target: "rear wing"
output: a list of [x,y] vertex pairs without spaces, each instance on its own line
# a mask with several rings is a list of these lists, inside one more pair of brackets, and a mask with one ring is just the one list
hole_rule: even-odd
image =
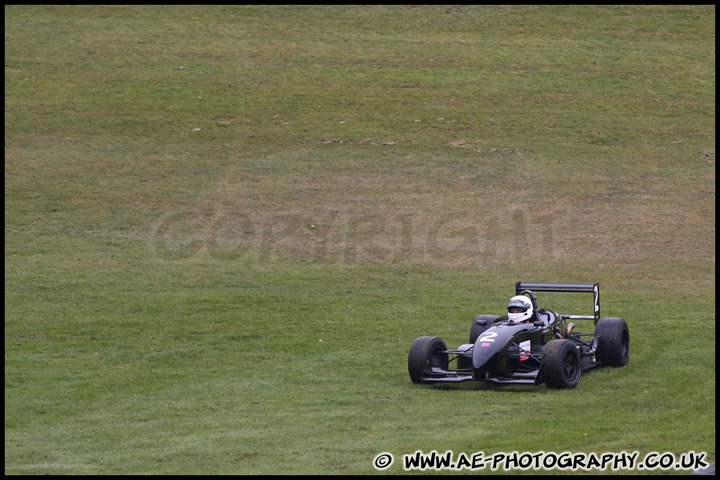
[[545,292],[570,292],[593,293],[594,297],[594,313],[592,316],[584,315],[563,315],[563,317],[570,319],[592,319],[596,324],[600,317],[599,283],[590,284],[547,283],[516,282],[516,295],[520,295],[523,291],[528,290],[532,292],[544,291]]

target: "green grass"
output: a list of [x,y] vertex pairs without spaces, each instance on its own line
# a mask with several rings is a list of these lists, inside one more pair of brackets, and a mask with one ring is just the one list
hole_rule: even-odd
[[[401,456],[417,451],[494,452],[705,452],[715,460],[715,34],[713,6],[228,6],[8,6],[5,10],[5,474],[369,474],[376,454],[391,451],[396,462],[387,473],[402,473]],[[464,343],[476,313],[500,313],[516,281],[600,282],[603,315],[627,318],[633,342],[629,366],[586,372],[575,390],[486,385],[416,386],[407,378],[407,352],[417,335],[438,335],[452,347]],[[545,298],[560,310],[584,307],[583,298]]]

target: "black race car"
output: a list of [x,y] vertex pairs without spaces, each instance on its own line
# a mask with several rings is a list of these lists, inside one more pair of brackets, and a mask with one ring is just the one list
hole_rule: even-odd
[[[629,362],[630,338],[628,326],[623,318],[615,317],[600,318],[599,284],[573,284],[517,282],[515,299],[527,303],[527,318],[522,321],[513,320],[513,313],[504,316],[480,315],[473,320],[470,332],[469,343],[461,345],[455,350],[449,350],[440,338],[428,336],[417,337],[409,351],[408,366],[410,377],[414,383],[459,382],[472,380],[514,384],[545,384],[552,389],[574,388],[578,382],[582,371],[598,366],[622,367]],[[568,315],[537,308],[536,292],[581,292],[594,293],[594,315]],[[593,320],[595,333],[578,333],[570,320]],[[509,311],[521,311],[509,307]]]

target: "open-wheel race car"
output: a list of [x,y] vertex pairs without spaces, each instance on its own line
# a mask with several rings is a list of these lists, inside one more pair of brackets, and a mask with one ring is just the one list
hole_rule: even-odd
[[[409,376],[414,383],[459,382],[471,380],[513,384],[544,384],[555,389],[573,388],[577,385],[582,371],[599,366],[623,367],[629,362],[630,336],[626,320],[618,317],[600,318],[599,284],[551,283],[517,282],[516,293],[508,303],[508,315],[478,315],[472,323],[468,342],[451,351],[440,338],[429,336],[418,337],[411,346],[408,359]],[[577,315],[561,314],[537,307],[535,292],[592,292],[594,299],[593,315]],[[593,320],[594,333],[578,333],[572,320]]]

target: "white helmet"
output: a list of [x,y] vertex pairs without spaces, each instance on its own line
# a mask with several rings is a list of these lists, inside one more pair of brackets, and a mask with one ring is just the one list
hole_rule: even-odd
[[508,305],[508,319],[510,323],[521,323],[530,320],[533,315],[533,307],[530,299],[523,295],[519,295],[511,298]]

